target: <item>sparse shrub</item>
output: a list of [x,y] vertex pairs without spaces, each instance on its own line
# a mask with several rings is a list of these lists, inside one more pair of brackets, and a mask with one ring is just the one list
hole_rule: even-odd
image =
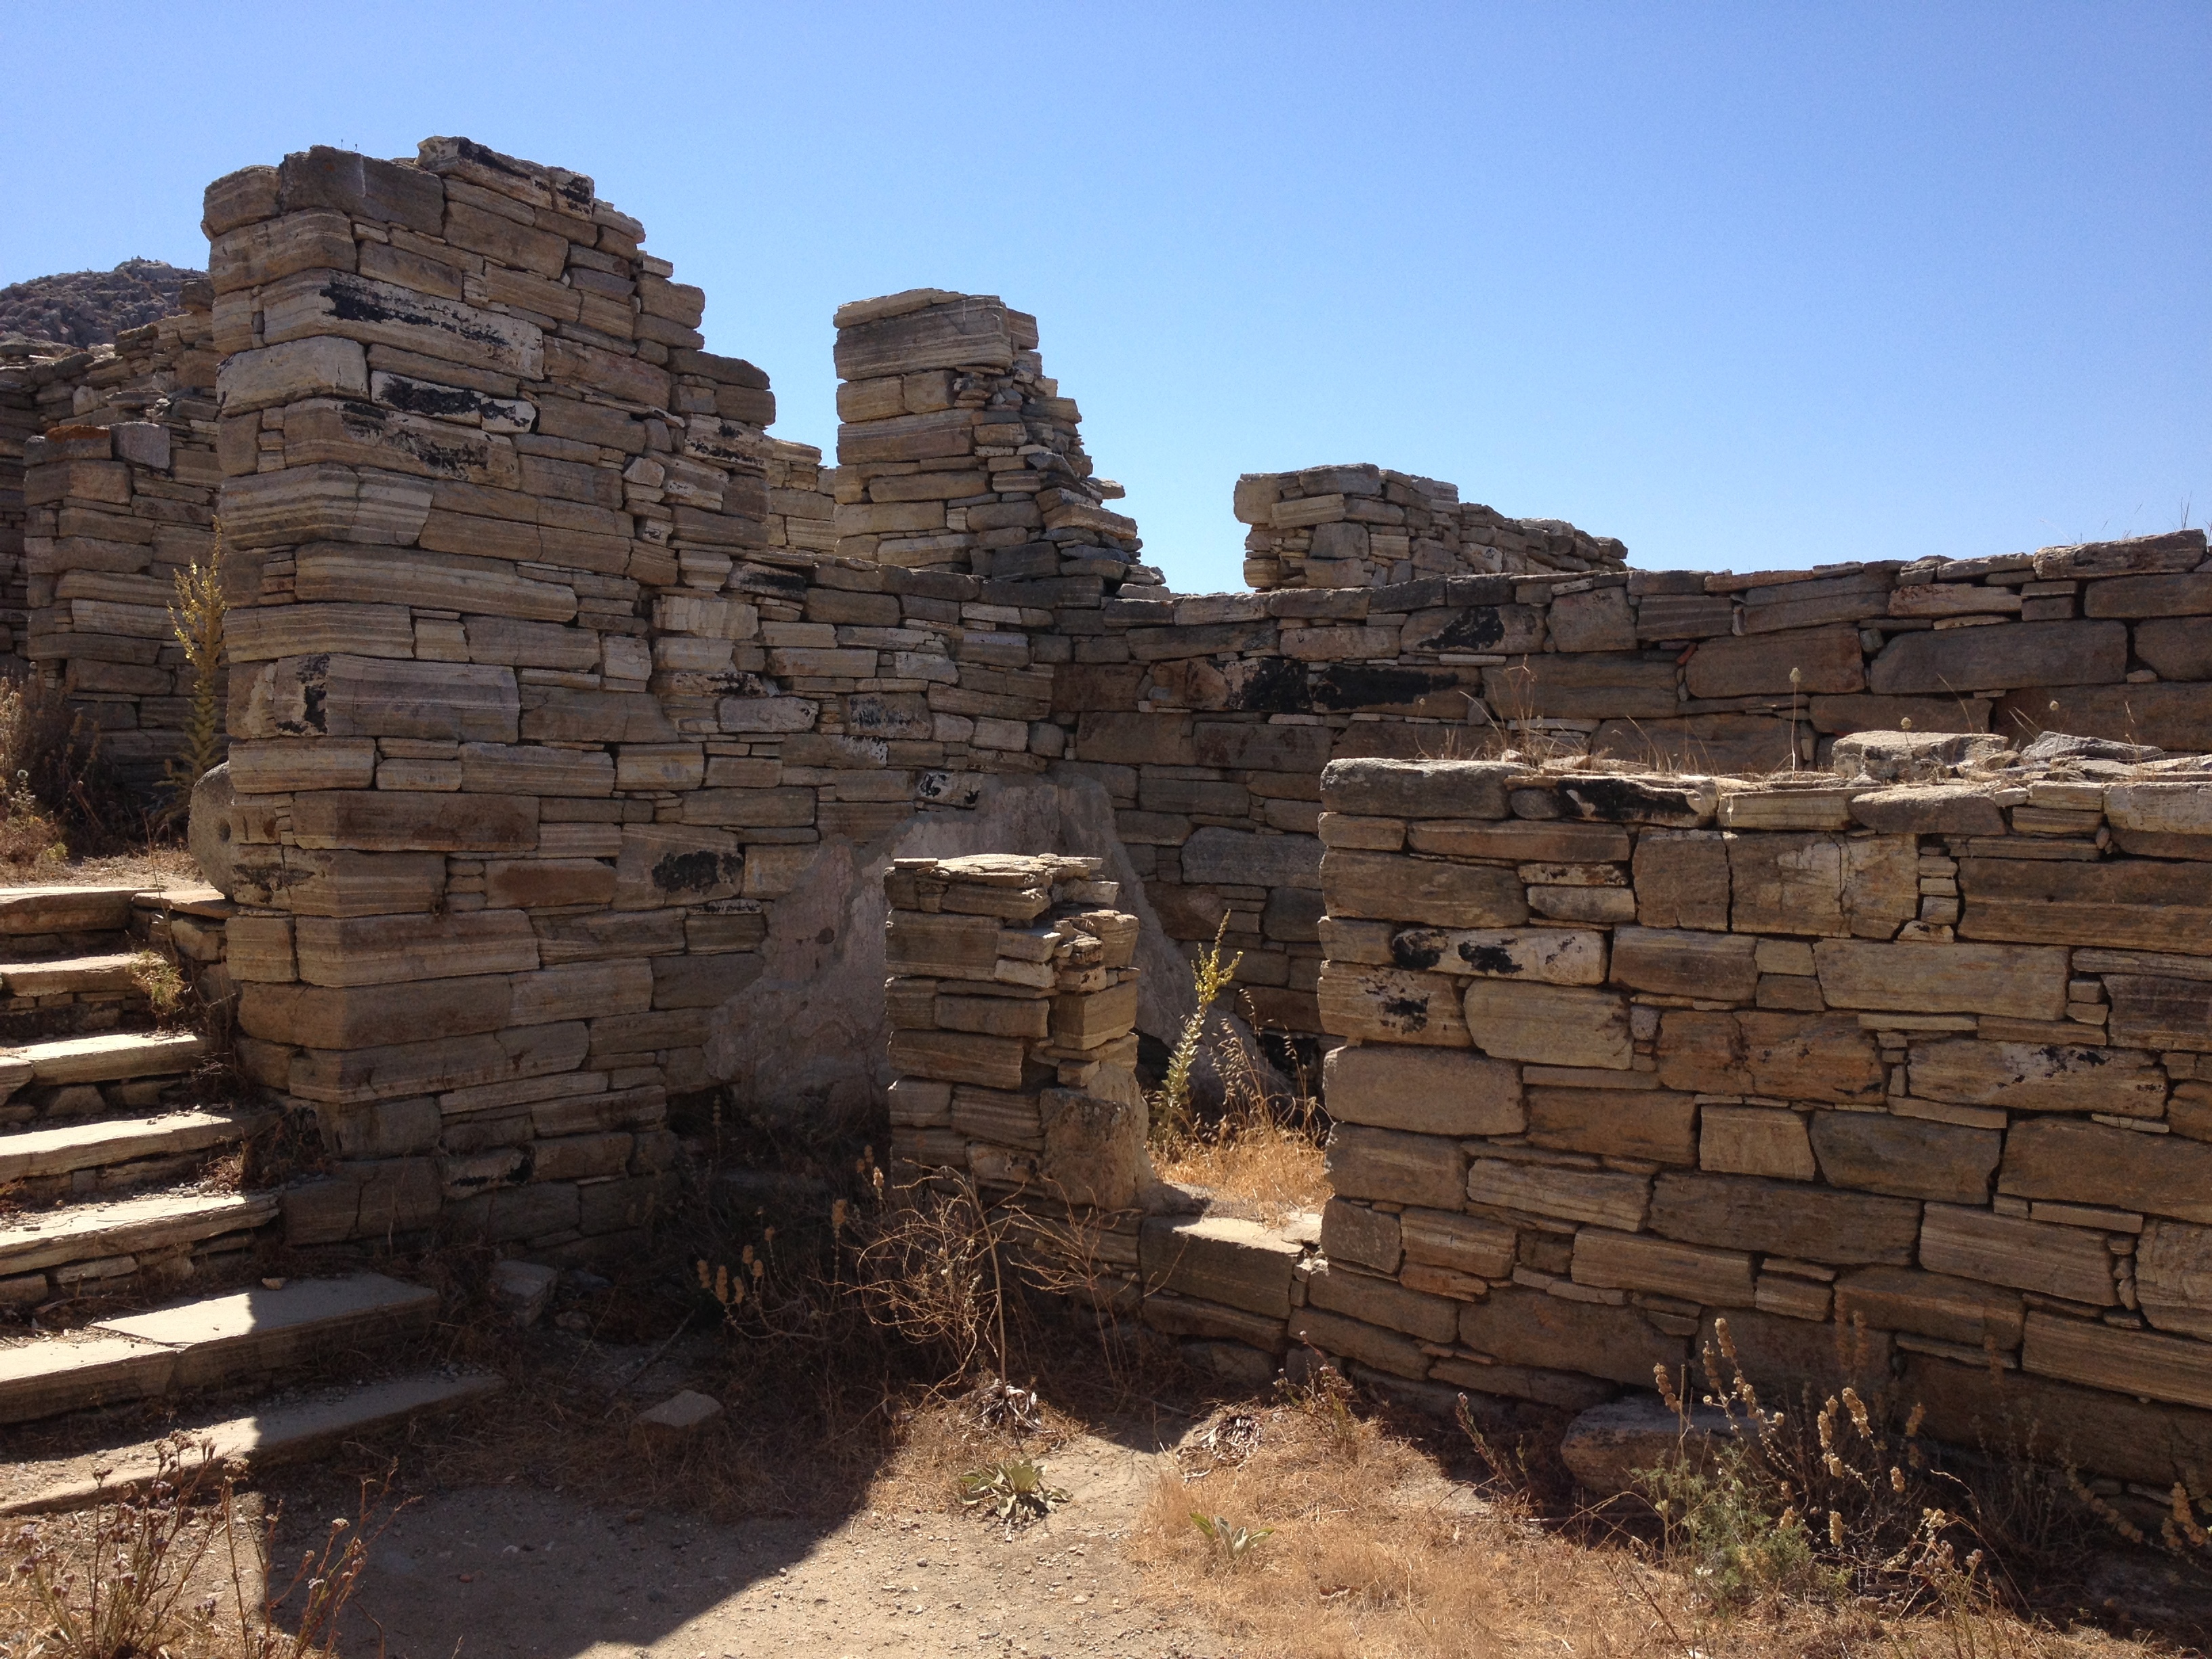
[[1029,1458],[998,1462],[962,1474],[956,1484],[963,1506],[982,1510],[1010,1525],[1043,1517],[1056,1505],[1070,1501],[1067,1491],[1048,1484],[1043,1466]]
[[[69,854],[62,830],[30,789],[27,771],[18,771],[4,796],[4,819],[0,819],[0,860],[16,872],[28,872],[42,866],[64,863]],[[0,691],[0,702],[17,694]]]
[[144,996],[157,1022],[173,1019],[187,997],[188,985],[175,962],[153,950],[139,950],[131,957],[127,973],[134,987]]
[[224,657],[227,605],[222,585],[222,537],[218,521],[209,559],[177,572],[174,580],[177,599],[169,611],[172,629],[193,673],[182,752],[170,761],[165,775],[168,796],[162,811],[162,822],[173,827],[188,814],[192,789],[201,777],[222,761],[224,754],[224,710],[219,677]]
[[[0,684],[0,775],[12,780],[6,800],[11,835],[32,850],[31,859],[94,854],[122,845],[140,818],[123,786],[106,761],[96,726],[70,706],[62,691],[34,677],[13,678]],[[52,854],[46,850],[66,842],[68,854]]]
[[1186,1021],[1170,1060],[1161,1091],[1152,1099],[1152,1114],[1155,1127],[1171,1130],[1187,1127],[1191,1116],[1191,1073],[1198,1057],[1211,1009],[1231,985],[1242,962],[1242,951],[1223,964],[1224,941],[1230,918],[1224,912],[1211,946],[1194,960],[1192,969],[1196,1005]]

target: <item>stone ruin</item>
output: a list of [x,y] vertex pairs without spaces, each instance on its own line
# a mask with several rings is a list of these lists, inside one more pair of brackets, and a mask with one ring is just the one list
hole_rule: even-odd
[[[1252,592],[1175,594],[1085,449],[1077,405],[1045,372],[1037,321],[994,297],[919,289],[837,312],[838,461],[775,437],[768,377],[703,345],[704,301],[586,176],[438,137],[398,162],[318,148],[210,186],[210,291],[106,355],[0,360],[0,545],[15,655],[82,706],[142,769],[167,753],[185,691],[163,609],[168,572],[222,543],[230,611],[229,758],[196,810],[246,1064],[275,1103],[314,1116],[335,1166],[264,1212],[296,1243],[371,1245],[447,1226],[555,1263],[625,1248],[671,1189],[671,1097],[723,1086],[759,1109],[889,1124],[897,1158],[1092,1216],[1122,1309],[1229,1374],[1262,1374],[1301,1340],[1400,1386],[1587,1405],[1688,1361],[1716,1316],[1773,1376],[1833,1377],[1843,1346],[1929,1404],[1935,1431],[1966,1437],[1995,1397],[2065,1431],[2083,1462],[2146,1486],[2212,1461],[2212,565],[2198,531],[1964,561],[1922,555],[1748,574],[1630,570],[1620,543],[1461,502],[1455,486],[1363,465],[1249,476],[1235,487]],[[1218,937],[1241,952],[1239,1011],[1325,1065],[1334,1196],[1319,1224],[1274,1232],[1161,1188],[1142,1167],[1138,1046],[1173,1041],[1189,1006],[1186,959]]]

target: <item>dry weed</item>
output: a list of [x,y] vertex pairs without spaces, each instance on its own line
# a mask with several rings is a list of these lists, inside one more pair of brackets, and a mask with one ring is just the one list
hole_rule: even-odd
[[1322,1145],[1327,1129],[1318,1101],[1302,1088],[1287,1094],[1268,1091],[1247,1037],[1231,1029],[1218,1041],[1212,1052],[1224,1098],[1219,1117],[1201,1122],[1188,1114],[1158,1118],[1150,1145],[1156,1173],[1164,1179],[1206,1188],[1220,1197],[1246,1200],[1269,1225],[1279,1225],[1296,1214],[1318,1209],[1328,1196]]

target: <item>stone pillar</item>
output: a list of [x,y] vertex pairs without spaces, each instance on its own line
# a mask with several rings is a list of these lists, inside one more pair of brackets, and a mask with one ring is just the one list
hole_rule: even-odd
[[1077,1207],[1129,1210],[1149,1172],[1145,1153],[1146,1105],[1134,1079],[1137,918],[1109,908],[1118,896],[1118,883],[1099,879],[1100,859],[988,854],[968,857],[897,860],[887,877],[890,1054],[896,1077],[890,1088],[893,1166],[960,1170],[985,1190],[1024,1189]]

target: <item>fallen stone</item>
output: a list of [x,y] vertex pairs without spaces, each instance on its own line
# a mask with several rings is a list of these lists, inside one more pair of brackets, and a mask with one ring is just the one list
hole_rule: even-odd
[[722,1404],[708,1395],[685,1389],[639,1414],[633,1421],[633,1430],[649,1443],[671,1444],[689,1437],[725,1413]]

